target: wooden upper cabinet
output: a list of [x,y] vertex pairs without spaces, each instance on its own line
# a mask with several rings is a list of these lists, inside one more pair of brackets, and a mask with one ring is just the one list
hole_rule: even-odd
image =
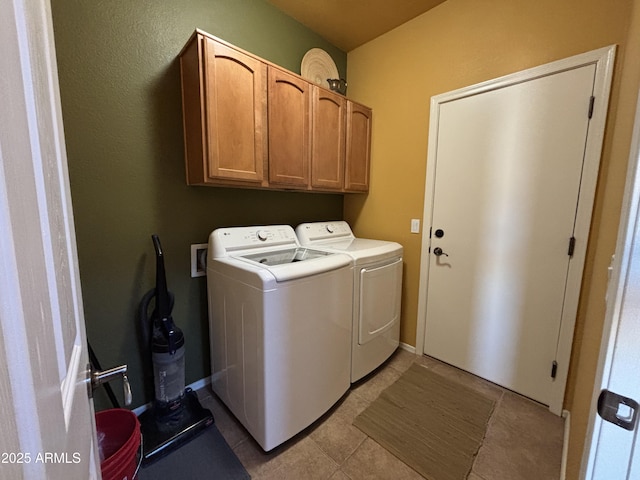
[[296,188],[305,188],[309,187],[310,139],[310,117],[311,85],[297,76],[273,67],[268,68],[268,109],[269,135],[269,183]]
[[181,55],[181,64],[187,179],[188,184],[219,183],[219,179],[261,185],[264,180],[267,162],[267,119],[266,94],[267,66],[259,60],[197,33]]
[[345,134],[346,98],[340,95],[320,88],[314,85],[312,89],[313,93],[312,114],[312,142],[311,165],[311,186],[319,189],[342,190],[344,185],[345,147]]
[[347,105],[346,140],[345,191],[368,192],[369,184],[370,153],[372,122],[372,109],[348,100]]
[[267,70],[266,65],[255,59],[207,38],[205,42],[206,74],[205,88],[207,89],[205,97],[209,153],[208,158],[208,173],[211,178],[222,178],[262,182],[267,158],[266,78]]
[[186,174],[188,185],[213,185],[255,188],[293,189],[332,192],[368,192],[371,131],[371,109],[347,100],[344,96],[316,85],[293,73],[214,37],[200,30],[196,30],[180,53]]

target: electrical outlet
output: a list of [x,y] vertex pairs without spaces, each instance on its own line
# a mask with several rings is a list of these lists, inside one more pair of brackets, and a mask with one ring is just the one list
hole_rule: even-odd
[[208,244],[204,243],[205,244],[191,244],[191,276],[192,278],[204,276],[206,275],[206,267]]

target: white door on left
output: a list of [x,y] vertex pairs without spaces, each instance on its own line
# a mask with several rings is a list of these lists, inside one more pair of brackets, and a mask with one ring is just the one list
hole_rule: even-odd
[[97,457],[93,403],[88,397],[86,377],[88,360],[72,208],[71,204],[50,7],[49,0],[0,0],[0,188],[0,364],[0,401],[2,408],[0,419],[0,478],[57,480],[101,478]]

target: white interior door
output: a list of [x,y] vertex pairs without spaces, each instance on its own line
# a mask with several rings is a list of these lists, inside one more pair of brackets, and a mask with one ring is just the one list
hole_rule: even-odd
[[95,451],[95,428],[92,403],[87,394],[87,358],[85,332],[60,104],[50,7],[48,0],[0,0],[0,191],[0,363],[0,400],[3,406],[0,421],[0,478],[15,479],[45,479],[99,478],[100,474]]
[[595,381],[588,433],[586,438],[581,479],[596,480],[618,479],[629,480],[640,478],[640,453],[638,408],[632,409],[620,404],[613,412],[621,419],[631,423],[635,416],[634,428],[630,429],[630,424],[624,428],[604,420],[597,413],[599,395],[605,389],[640,403],[640,352],[637,345],[640,333],[640,100],[637,107],[633,141],[631,151],[617,245],[607,297],[607,307],[598,368]]
[[[570,261],[569,244],[574,232],[590,118],[589,111],[596,78],[596,65],[588,64],[460,98],[440,105],[439,110],[431,223],[432,227],[426,301],[425,353],[548,405],[552,395],[552,367],[556,357]],[[445,253],[437,257],[437,247]]]

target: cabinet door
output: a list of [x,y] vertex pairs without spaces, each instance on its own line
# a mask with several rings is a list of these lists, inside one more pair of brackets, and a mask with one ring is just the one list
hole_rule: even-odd
[[205,93],[204,97],[207,139],[207,176],[211,179],[228,179],[255,182],[262,182],[266,166],[267,153],[266,64],[211,39],[205,37],[204,53],[205,61]]
[[268,87],[269,149],[269,184],[275,184],[306,188],[309,184],[310,140],[310,117],[311,85],[298,77],[273,67],[269,67]]
[[371,109],[350,101],[347,101],[346,143],[345,191],[368,191],[369,185],[369,174],[371,135],[372,113]]
[[346,99],[341,95],[313,86],[312,123],[312,154],[311,158],[312,172],[312,187],[323,189],[342,190],[344,182],[345,136],[345,121]]

